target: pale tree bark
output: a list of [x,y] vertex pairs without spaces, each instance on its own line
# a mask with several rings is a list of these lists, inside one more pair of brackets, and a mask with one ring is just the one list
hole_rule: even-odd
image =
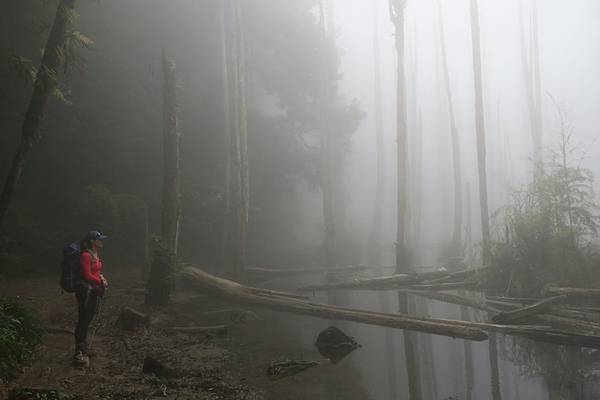
[[[385,161],[383,120],[382,109],[381,70],[381,61],[378,31],[379,27],[377,15],[379,1],[372,0],[373,22],[373,57],[374,79],[373,83],[375,132],[376,152],[376,177],[375,196],[371,229],[369,240],[369,263],[376,266],[381,265],[381,228],[383,216],[383,202],[385,191],[384,169]],[[398,396],[396,383],[398,374],[396,360],[396,343],[394,339],[394,332],[386,328],[383,332],[386,352],[385,361],[388,384],[388,397],[395,400]],[[378,295],[381,311],[390,312],[390,303],[387,293],[380,292]],[[377,275],[381,276],[381,270]]]
[[521,0],[520,23],[521,60],[525,84],[530,124],[530,130],[532,138],[534,169],[535,172],[534,177],[540,172],[543,166],[543,131],[542,108],[541,83],[540,69],[538,32],[539,32],[537,16],[537,4],[536,0],[531,0],[531,22],[529,39],[529,50],[525,38],[525,27],[523,13],[523,3]]
[[[476,132],[477,136],[477,151],[479,182],[480,205],[482,232],[482,256],[484,265],[488,264],[490,260],[490,235],[487,188],[485,131],[482,80],[481,53],[479,15],[477,0],[471,0],[471,6],[470,10],[471,16],[473,59],[475,98]],[[496,338],[494,334],[490,334],[489,349],[492,390],[492,400],[501,400],[501,394],[499,388],[498,358],[497,353]]]
[[23,122],[20,143],[12,162],[0,196],[0,227],[3,222],[13,197],[27,157],[31,149],[41,139],[41,129],[45,115],[49,98],[58,89],[58,75],[65,62],[66,46],[69,35],[68,29],[77,15],[74,9],[75,0],[61,0],[57,8],[53,24],[44,49],[44,53],[34,83],[33,92]]
[[378,32],[377,6],[378,2],[374,0],[372,1],[373,13],[373,57],[374,79],[373,83],[374,87],[374,109],[375,131],[376,153],[376,179],[373,215],[369,240],[369,261],[370,265],[380,265],[381,261],[381,226],[383,215],[383,202],[385,191],[384,166],[385,162],[384,137],[382,107],[381,72],[381,62]]
[[219,11],[221,28],[221,57],[222,67],[221,71],[223,92],[223,122],[224,140],[223,144],[224,168],[223,212],[221,246],[221,269],[228,273],[229,268],[228,249],[230,233],[232,226],[232,189],[232,152],[234,133],[232,127],[232,94],[230,81],[232,77],[231,64],[232,60],[231,49],[231,36],[228,27],[228,18],[231,8],[230,2],[225,0],[219,3],[220,7]]
[[247,136],[247,122],[244,38],[242,24],[242,12],[240,0],[226,0],[224,6],[224,17],[226,28],[225,40],[226,54],[224,65],[227,76],[224,80],[225,85],[225,116],[228,121],[225,125],[226,133],[227,158],[226,175],[226,203],[227,209],[225,213],[224,254],[228,275],[237,281],[245,281],[245,271],[249,213],[249,174]]
[[437,0],[437,6],[439,25],[441,55],[443,74],[450,124],[452,149],[454,192],[454,216],[452,240],[452,257],[462,258],[462,230],[463,226],[462,217],[463,204],[462,203],[462,181],[460,141],[457,127],[451,88],[445,40],[444,26],[440,1]]
[[164,80],[163,89],[163,150],[164,164],[163,189],[161,211],[161,235],[159,243],[155,251],[147,287],[146,303],[164,305],[169,302],[174,278],[174,268],[176,264],[180,218],[180,132],[178,128],[178,122],[176,92],[177,88],[174,61],[168,61],[163,51],[162,64]]
[[[397,226],[396,249],[396,273],[404,273],[410,270],[410,258],[408,254],[407,238],[408,228],[408,187],[407,182],[408,178],[407,123],[406,84],[405,70],[404,31],[406,0],[389,0],[389,7],[390,16],[395,28],[395,42],[397,54],[397,170]],[[404,331],[404,348],[405,352],[410,400],[418,400],[422,399],[420,374],[416,350],[416,338],[413,333]],[[408,313],[408,301],[406,293],[398,293],[399,312]]]
[[475,111],[477,146],[477,152],[480,206],[481,218],[482,244],[482,257],[484,265],[489,262],[490,240],[489,214],[488,207],[486,160],[486,146],[483,95],[481,57],[480,30],[478,5],[477,0],[471,0],[470,12],[471,16],[472,40],[474,82],[475,98]]
[[326,11],[328,8],[325,0],[321,0],[319,4],[322,48],[321,49],[319,122],[321,138],[321,182],[324,228],[325,256],[326,266],[334,266],[336,262],[335,250],[336,248],[336,235],[334,209],[333,170],[333,145],[330,116],[331,100],[332,95],[329,84],[332,77],[331,70],[331,62],[327,45],[330,34],[330,29]]

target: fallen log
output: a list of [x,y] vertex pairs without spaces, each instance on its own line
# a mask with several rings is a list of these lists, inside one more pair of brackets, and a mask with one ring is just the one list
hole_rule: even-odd
[[454,326],[443,321],[425,318],[416,318],[405,315],[378,313],[341,307],[331,306],[290,298],[271,296],[265,296],[254,293],[249,293],[244,286],[237,283],[216,277],[198,269],[189,267],[182,270],[181,274],[187,278],[189,283],[199,289],[204,290],[223,298],[274,310],[304,315],[331,320],[344,320],[399,329],[411,330],[440,335],[479,341],[487,339],[487,334],[482,330],[474,327]]
[[491,319],[495,323],[509,323],[521,319],[533,316],[537,314],[540,314],[556,304],[561,303],[566,299],[565,295],[558,296],[547,298],[530,305],[509,311],[502,312]]
[[186,268],[181,273],[187,277],[190,284],[196,287],[228,300],[238,301],[269,309],[331,320],[343,320],[422,332],[479,341],[487,339],[486,331],[524,337],[534,340],[559,344],[600,349],[600,336],[584,333],[566,331],[553,328],[547,325],[505,325],[489,323],[427,318],[418,318],[400,314],[390,314],[352,309],[336,306],[326,305],[295,299],[272,296],[265,296],[248,293],[243,286],[237,283],[213,276],[195,268]]
[[267,289],[244,286],[244,290],[251,294],[266,296],[282,297],[296,299],[304,300],[308,299],[308,297],[296,294],[285,292],[278,291]]
[[600,333],[600,324],[594,322],[563,317],[554,315],[546,314],[542,314],[535,316],[535,320],[536,319],[544,323],[548,323],[557,328],[563,330],[570,331],[574,330],[578,332],[584,332],[590,334],[596,334]]
[[445,271],[435,271],[412,274],[398,274],[390,276],[370,278],[355,279],[351,281],[338,283],[305,286],[296,290],[303,292],[311,292],[335,290],[395,290],[413,288],[411,289],[442,290],[450,290],[458,288],[465,289],[476,286],[475,282],[443,282],[439,279],[448,279],[453,280],[459,277],[464,278],[474,274],[474,270],[470,270],[451,273]]
[[429,299],[473,308],[488,312],[498,313],[502,312],[498,309],[481,302],[467,298],[467,297],[452,294],[440,292],[419,290],[404,289],[400,291],[402,291],[413,295],[418,296]]
[[600,289],[579,288],[563,287],[550,287],[546,289],[546,293],[552,295],[565,295],[569,297],[584,298],[595,298],[600,297]]
[[278,268],[256,267],[249,267],[245,270],[247,274],[254,275],[267,276],[272,278],[279,277],[286,277],[304,275],[333,273],[356,272],[361,272],[370,268],[363,265],[351,265],[349,266],[343,266],[319,268]]
[[200,326],[178,327],[171,327],[167,330],[177,333],[196,334],[212,334],[223,335],[227,333],[227,325],[217,325],[215,326]]

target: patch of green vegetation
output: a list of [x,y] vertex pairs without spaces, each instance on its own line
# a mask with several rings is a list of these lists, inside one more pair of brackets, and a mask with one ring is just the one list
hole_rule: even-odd
[[598,213],[599,207],[595,202],[592,188],[593,177],[590,171],[581,167],[572,167],[554,158],[552,162],[539,169],[533,182],[523,189],[515,192],[511,203],[502,210],[505,238],[505,242],[495,244],[492,249],[492,265],[496,270],[495,279],[497,285],[506,287],[508,292],[517,295],[530,295],[534,292],[542,292],[547,285],[588,287],[600,281],[600,258],[594,248],[594,241],[597,237],[599,225]]
[[15,377],[20,366],[30,360],[36,346],[40,343],[43,332],[36,317],[31,310],[30,310],[17,300],[9,299],[0,299],[0,379],[5,380],[11,379]]
[[72,395],[63,392],[58,390],[50,389],[41,389],[21,388],[12,390],[7,400],[76,400],[81,398],[80,396]]

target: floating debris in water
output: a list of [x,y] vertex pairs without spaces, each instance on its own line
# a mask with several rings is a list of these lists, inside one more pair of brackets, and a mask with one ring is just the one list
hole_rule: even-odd
[[333,326],[331,326],[320,333],[315,344],[321,355],[331,360],[332,364],[336,364],[356,349],[363,347],[352,338],[347,335],[339,329]]
[[290,376],[295,375],[307,369],[321,364],[316,361],[294,360],[289,360],[287,359],[285,360],[273,362],[266,372],[269,377],[274,380],[284,378]]

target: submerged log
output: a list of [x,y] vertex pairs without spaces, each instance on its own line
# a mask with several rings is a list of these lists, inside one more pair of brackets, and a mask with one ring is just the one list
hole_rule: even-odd
[[244,286],[237,283],[213,276],[203,271],[193,268],[186,268],[181,272],[191,284],[202,290],[205,290],[223,298],[274,310],[332,320],[344,320],[399,329],[404,329],[459,338],[481,341],[487,339],[487,334],[482,330],[476,327],[460,326],[449,324],[445,321],[425,318],[416,318],[405,315],[379,313],[320,304],[296,299],[272,296],[266,296],[248,292]]
[[549,308],[559,303],[562,303],[566,299],[566,295],[562,295],[544,299],[528,306],[509,311],[506,311],[499,314],[492,318],[492,321],[496,323],[507,323],[533,316],[541,313],[545,311]]

